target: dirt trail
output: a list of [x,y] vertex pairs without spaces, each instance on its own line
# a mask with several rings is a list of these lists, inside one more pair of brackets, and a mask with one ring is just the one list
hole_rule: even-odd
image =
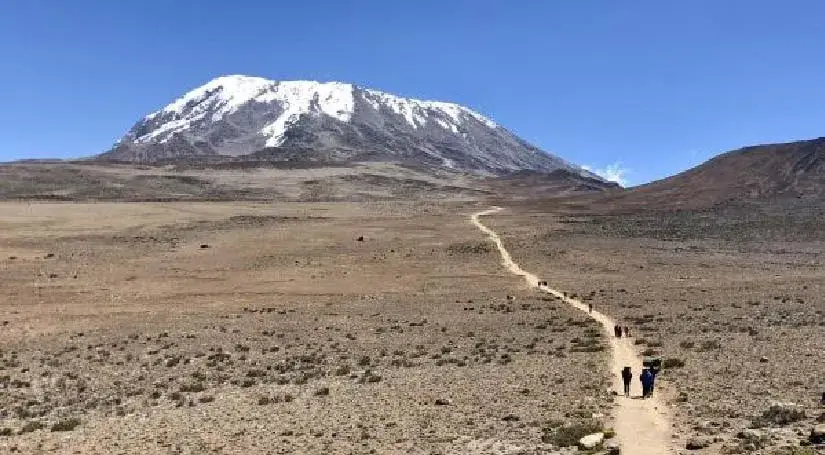
[[[641,385],[638,379],[641,370],[642,360],[635,350],[630,340],[623,338],[618,339],[613,336],[614,321],[600,312],[593,311],[590,316],[601,323],[608,335],[612,351],[612,358],[610,369],[614,376],[613,389],[621,395],[616,397],[617,407],[614,412],[614,425],[622,454],[639,455],[653,455],[674,454],[671,439],[671,428],[666,409],[656,396],[645,400],[638,398],[641,394]],[[498,235],[479,221],[479,217],[495,213],[503,209],[497,207],[471,215],[471,222],[489,236],[496,245],[502,257],[502,263],[513,274],[523,276],[529,285],[560,298],[567,303],[584,312],[588,312],[588,306],[577,300],[566,297],[563,293],[546,286],[538,286],[539,277],[521,269],[512,259]],[[624,366],[631,366],[634,374],[631,390],[631,398],[625,398],[622,393],[623,386],[619,373]]]

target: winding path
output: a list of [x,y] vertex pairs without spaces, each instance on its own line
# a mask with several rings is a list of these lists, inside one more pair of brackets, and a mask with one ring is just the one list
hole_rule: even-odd
[[[589,315],[601,324],[608,334],[612,352],[612,358],[610,369],[614,374],[613,389],[621,394],[616,397],[617,405],[614,414],[614,426],[622,454],[631,455],[670,455],[674,453],[670,437],[671,429],[667,412],[655,395],[649,399],[640,399],[641,387],[638,376],[641,371],[642,360],[628,339],[613,337],[614,321],[607,316],[595,310]],[[476,213],[471,216],[472,223],[487,235],[496,245],[502,257],[502,263],[511,273],[524,277],[530,287],[535,287],[542,291],[553,295],[581,311],[588,312],[588,306],[577,300],[568,297],[561,292],[546,286],[538,286],[539,277],[521,269],[504,247],[498,234],[481,223],[479,217],[492,214],[502,210],[499,206]],[[622,393],[623,386],[619,373],[624,366],[632,366],[634,377],[631,388],[631,398],[625,398]]]

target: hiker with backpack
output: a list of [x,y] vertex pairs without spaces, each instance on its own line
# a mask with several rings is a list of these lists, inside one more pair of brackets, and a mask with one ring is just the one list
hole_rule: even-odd
[[651,396],[653,383],[653,376],[648,368],[644,368],[640,376],[640,380],[642,384],[642,391],[643,389],[642,398],[648,398]]
[[631,367],[625,366],[621,373],[622,378],[624,387],[624,391],[625,397],[630,397],[630,385],[633,377]]

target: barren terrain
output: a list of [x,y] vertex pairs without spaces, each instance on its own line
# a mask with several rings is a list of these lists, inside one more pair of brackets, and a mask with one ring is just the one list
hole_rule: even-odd
[[477,204],[379,203],[95,203],[6,203],[0,206],[0,267],[4,297],[0,305],[0,453],[195,453],[563,453],[583,435],[609,426],[614,397],[610,396],[606,345],[599,323],[549,296],[535,292],[500,266],[498,252],[468,220]]
[[806,444],[812,426],[825,418],[820,399],[825,387],[825,365],[819,360],[825,348],[825,277],[822,273],[825,245],[823,220],[815,206],[788,212],[777,206],[751,206],[741,210],[732,209],[610,216],[571,214],[537,208],[505,211],[486,221],[501,235],[514,260],[545,279],[633,328],[634,342],[643,354],[661,354],[666,360],[663,393],[677,421],[674,436],[682,447],[692,446],[696,453],[804,453],[799,446]]

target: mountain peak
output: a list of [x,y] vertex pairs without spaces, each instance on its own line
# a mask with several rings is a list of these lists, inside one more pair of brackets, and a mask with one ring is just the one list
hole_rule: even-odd
[[[263,78],[236,74],[220,76],[185,94],[165,107],[143,118],[103,157],[110,159],[143,162],[155,162],[204,156],[237,158],[276,148],[289,155],[266,154],[273,159],[342,161],[369,160],[405,161],[484,173],[498,173],[523,170],[546,171],[565,169],[593,178],[592,174],[557,157],[544,153],[472,109],[453,103],[407,98],[342,82],[294,81],[274,81]],[[303,156],[287,151],[302,150]]]

